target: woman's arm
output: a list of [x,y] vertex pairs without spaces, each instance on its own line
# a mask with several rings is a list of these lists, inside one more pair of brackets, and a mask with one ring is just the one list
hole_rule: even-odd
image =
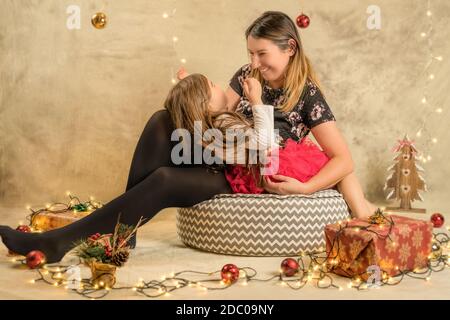
[[324,167],[314,176],[308,182],[303,183],[293,178],[280,175],[274,175],[273,177],[281,182],[274,182],[269,179],[265,179],[264,184],[264,188],[271,193],[286,194],[309,194],[332,187],[353,171],[353,161],[348,147],[334,121],[329,121],[318,125],[311,129],[311,131],[319,144],[330,159]]
[[350,151],[340,131],[337,126],[335,121],[328,121],[314,127],[311,130],[315,138],[323,150],[330,159],[326,165],[314,176],[309,181],[304,184],[308,193],[312,193],[335,186],[337,183],[354,170],[354,165]]
[[235,112],[235,110],[239,102],[240,98],[240,96],[229,86],[226,91],[225,93],[227,100],[227,110],[231,112]]

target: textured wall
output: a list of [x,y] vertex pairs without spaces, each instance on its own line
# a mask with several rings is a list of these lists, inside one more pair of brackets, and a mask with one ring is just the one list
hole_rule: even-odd
[[[371,200],[382,203],[386,169],[391,163],[391,146],[407,131],[413,138],[428,108],[442,107],[445,111],[439,116],[432,114],[428,121],[431,136],[438,138],[438,144],[429,150],[432,161],[424,165],[430,191],[423,195],[431,207],[440,202],[444,205],[449,190],[445,183],[450,170],[446,160],[450,156],[448,123],[450,56],[448,17],[450,12],[450,1],[432,0],[433,18],[433,49],[445,59],[432,66],[435,78],[428,88],[430,107],[420,104],[426,79],[427,41],[419,33],[427,29],[426,0],[369,1],[362,0],[324,1],[209,0],[163,1],[133,0],[128,1],[46,0],[0,0],[0,205],[40,205],[46,202],[66,200],[65,190],[69,190],[83,198],[93,195],[103,201],[109,201],[124,190],[132,154],[138,138],[148,118],[159,109],[171,85],[172,72],[180,65],[180,59],[186,58],[189,71],[205,73],[224,87],[237,68],[247,62],[246,47],[243,34],[246,26],[262,12],[273,9],[284,11],[294,19],[302,8],[312,19],[310,27],[301,31],[305,48],[319,74],[329,103],[350,146],[363,187]],[[382,21],[381,30],[370,30],[366,27],[367,7],[372,4],[380,6]],[[79,5],[81,9],[81,30],[66,29],[67,5]],[[105,30],[96,30],[90,24],[90,16],[97,11],[104,11],[111,21]],[[418,149],[425,148],[425,138],[419,138],[417,142]],[[169,13],[169,19],[162,18],[163,11]],[[171,41],[174,35],[180,39],[176,44]]]

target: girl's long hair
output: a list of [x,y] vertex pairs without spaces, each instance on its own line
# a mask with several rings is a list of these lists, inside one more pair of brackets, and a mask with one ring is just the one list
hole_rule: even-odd
[[[168,110],[175,128],[180,129],[186,129],[194,136],[195,121],[201,121],[201,135],[203,139],[205,131],[212,129],[220,130],[224,138],[223,143],[224,148],[227,147],[225,138],[227,129],[238,128],[246,130],[252,127],[252,123],[241,115],[233,112],[223,112],[217,113],[211,112],[209,108],[211,97],[211,92],[209,87],[208,80],[204,75],[198,74],[191,74],[177,83],[170,91],[164,103],[164,107]],[[202,139],[201,144],[205,147],[209,145],[211,141],[205,141]],[[234,153],[237,155],[238,147],[234,146]]]
[[[278,108],[283,112],[287,112],[292,111],[300,99],[308,80],[315,84],[320,89],[320,85],[317,77],[313,69],[310,61],[305,54],[298,31],[294,23],[290,17],[282,12],[274,11],[267,11],[254,21],[248,28],[245,33],[246,39],[250,36],[256,39],[265,39],[270,40],[282,50],[286,50],[290,46],[288,42],[291,38],[296,41],[295,53],[290,58],[285,75],[284,86],[286,97],[282,104]],[[251,76],[257,78],[261,83],[265,83],[259,69],[252,70]]]

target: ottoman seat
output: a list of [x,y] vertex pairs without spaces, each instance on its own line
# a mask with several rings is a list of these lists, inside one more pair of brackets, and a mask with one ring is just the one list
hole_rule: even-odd
[[332,224],[350,217],[347,205],[340,193],[333,189],[328,189],[308,195],[242,194],[221,194],[191,207],[179,208],[177,212],[177,232],[180,239],[187,246],[214,253],[249,256],[293,256],[303,252],[318,250],[325,245],[324,227],[328,224]]

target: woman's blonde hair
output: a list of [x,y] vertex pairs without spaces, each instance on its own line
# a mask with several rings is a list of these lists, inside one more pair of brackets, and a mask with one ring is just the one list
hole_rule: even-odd
[[[292,39],[296,42],[295,53],[290,58],[285,76],[284,86],[286,98],[278,108],[283,112],[287,112],[292,111],[300,99],[308,80],[316,85],[320,90],[320,84],[309,60],[304,52],[298,31],[294,23],[290,17],[282,12],[274,11],[267,11],[254,21],[248,28],[245,33],[247,40],[250,35],[257,40],[261,38],[270,40],[282,50],[286,50],[290,47],[289,40]],[[259,70],[252,70],[251,76],[256,78],[263,84],[264,80]]]

